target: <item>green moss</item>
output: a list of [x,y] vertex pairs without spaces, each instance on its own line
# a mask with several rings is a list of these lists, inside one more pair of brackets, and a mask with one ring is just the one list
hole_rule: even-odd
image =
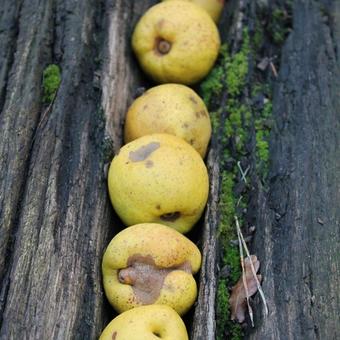
[[260,130],[256,132],[256,141],[257,155],[260,160],[266,163],[268,161],[269,157],[269,148],[268,143],[265,139],[266,134],[265,131]]
[[221,188],[220,201],[219,205],[220,215],[220,222],[218,230],[219,232],[219,236],[222,240],[225,245],[230,239],[230,235],[233,235],[232,225],[234,220],[235,210],[235,198],[233,194],[234,178],[234,174],[226,171],[222,172]]
[[242,338],[242,331],[239,325],[232,322],[231,320],[229,300],[230,296],[228,287],[235,284],[239,277],[241,272],[239,255],[237,246],[232,245],[230,241],[236,237],[236,233],[234,227],[234,221],[236,201],[233,191],[235,180],[235,176],[233,172],[222,171],[222,175],[220,201],[219,205],[220,213],[220,221],[218,230],[220,243],[221,243],[223,252],[222,265],[228,267],[230,274],[227,279],[220,278],[218,282],[216,302],[217,301],[216,313],[217,333],[217,339],[220,340],[225,339],[225,333],[227,332],[229,339],[236,340]]
[[288,23],[287,16],[285,12],[285,11],[280,8],[275,8],[272,12],[272,13],[269,24],[268,25],[268,30],[271,36],[274,43],[278,45],[281,45],[284,41],[288,33]]
[[208,107],[211,103],[213,98],[221,93],[223,87],[225,72],[223,65],[223,60],[225,56],[226,45],[223,45],[220,51],[219,58],[216,65],[209,74],[206,78],[201,84],[200,88],[201,96]]
[[240,277],[241,273],[240,259],[238,246],[230,245],[228,250],[229,251],[224,254],[223,260],[223,264],[228,266],[228,267],[233,269],[230,273],[230,281],[232,285],[234,285]]
[[216,311],[216,324],[218,332],[217,335],[217,340],[223,340],[225,339],[224,332],[224,328],[228,322],[230,318],[229,301],[230,296],[226,280],[222,279],[218,281],[217,292],[217,302],[218,300]]
[[254,51],[255,51],[259,50],[262,46],[264,41],[264,31],[263,26],[258,19],[257,21],[256,19],[255,28],[255,32],[253,36],[253,45]]
[[212,128],[213,133],[217,133],[220,125],[220,120],[221,110],[217,110],[215,111],[211,111],[210,113],[210,117]]
[[216,339],[219,340],[225,340],[226,338],[225,332],[228,334],[228,339],[239,340],[243,339],[243,333],[240,325],[232,322],[230,319],[229,300],[230,296],[228,288],[227,281],[223,279],[219,281],[217,289],[217,299],[219,303],[216,310],[216,317],[217,329],[220,330],[217,334]]
[[[248,106],[242,103],[240,99],[247,81],[248,67],[248,56],[250,52],[249,43],[249,34],[245,31],[244,33],[242,46],[239,52],[231,56],[228,51],[228,47],[225,45],[220,55],[219,63],[211,73],[206,81],[202,85],[202,91],[204,100],[209,105],[214,97],[219,95],[225,86],[227,90],[228,96],[224,110],[228,115],[223,123],[224,135],[221,142],[225,145],[228,138],[233,138],[236,142],[238,152],[242,155],[247,137],[246,127],[251,119],[251,112]],[[216,299],[217,303],[217,316],[216,320],[217,324],[217,339],[225,339],[225,334],[228,334],[228,338],[232,340],[242,339],[242,331],[240,326],[230,321],[229,287],[235,283],[240,275],[240,264],[238,248],[231,244],[231,240],[237,239],[234,223],[234,218],[236,211],[237,199],[234,194],[234,188],[237,170],[235,166],[232,171],[223,170],[221,178],[221,189],[219,206],[220,216],[220,221],[218,229],[218,235],[222,250],[222,265],[228,267],[230,274],[227,279],[219,279]],[[226,149],[223,156],[224,161],[228,160],[230,155],[228,150]]]
[[248,59],[250,50],[249,45],[249,34],[244,30],[243,38],[243,42],[241,50],[233,56],[231,57],[228,55],[225,56],[226,62],[227,82],[228,96],[233,99],[235,96],[239,96],[244,88],[246,80],[246,76],[248,73]]
[[53,101],[60,84],[61,80],[61,74],[59,66],[54,64],[50,64],[52,65],[47,66],[43,72],[43,101],[48,104],[52,102]]
[[[226,339],[236,340],[244,338],[240,325],[230,320],[229,290],[237,281],[241,274],[240,262],[238,246],[230,241],[237,239],[234,217],[237,214],[241,224],[243,217],[241,212],[247,205],[247,193],[243,193],[243,200],[235,196],[234,189],[235,185],[239,179],[239,170],[236,163],[249,153],[246,146],[251,137],[250,132],[253,127],[253,120],[255,120],[256,146],[256,153],[263,163],[267,163],[269,155],[268,146],[268,140],[269,130],[264,122],[271,116],[271,105],[269,101],[258,116],[254,116],[250,102],[243,100],[244,94],[248,95],[246,91],[250,90],[252,95],[262,94],[269,96],[270,89],[260,83],[253,85],[248,78],[249,60],[249,55],[261,45],[263,40],[263,31],[260,32],[255,42],[255,47],[250,45],[249,34],[245,31],[243,37],[243,43],[239,51],[233,55],[229,53],[228,46],[224,45],[219,57],[218,63],[201,86],[202,97],[209,108],[221,102],[222,91],[226,90],[227,96],[224,107],[215,107],[211,115],[212,126],[215,134],[220,127],[223,132],[219,141],[223,146],[220,201],[219,206],[220,220],[218,228],[218,237],[222,252],[221,267],[227,266],[229,275],[225,278],[219,278],[217,290],[216,303],[217,340]],[[230,138],[237,149],[228,149]],[[230,161],[233,161],[235,165],[230,169]],[[228,170],[224,169],[228,161]]]
[[268,123],[270,121],[272,114],[272,104],[269,100],[265,105],[258,118],[255,122],[256,144],[256,148],[257,170],[261,177],[266,178],[267,176],[269,164],[269,143],[270,127]]

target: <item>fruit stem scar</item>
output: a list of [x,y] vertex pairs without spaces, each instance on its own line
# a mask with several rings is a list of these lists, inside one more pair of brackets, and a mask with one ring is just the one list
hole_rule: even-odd
[[171,43],[166,40],[165,40],[161,38],[157,38],[156,41],[156,49],[159,54],[163,55],[168,54],[171,49]]
[[124,284],[133,285],[135,285],[134,284],[136,280],[136,273],[134,269],[130,267],[129,267],[119,271],[118,276],[119,283],[120,282]]
[[161,220],[173,222],[179,218],[181,214],[179,214],[181,213],[177,211],[175,212],[167,213],[160,216],[160,218]]

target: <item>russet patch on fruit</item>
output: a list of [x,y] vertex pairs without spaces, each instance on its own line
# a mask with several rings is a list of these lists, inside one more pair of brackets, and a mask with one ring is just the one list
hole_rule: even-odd
[[113,238],[104,254],[102,265],[104,287],[106,295],[111,304],[119,313],[142,305],[159,304],[169,305],[181,315],[187,312],[194,302],[197,294],[197,287],[193,275],[199,270],[201,263],[201,255],[197,247],[188,239],[176,231],[163,225],[150,223],[135,225],[123,230]]
[[143,306],[124,312],[112,320],[102,333],[99,340],[130,340],[153,339],[182,340],[188,340],[188,334],[184,323],[177,313],[170,307],[163,305],[152,305],[150,306]]
[[128,143],[142,136],[155,133],[166,133],[175,135],[183,139],[192,146],[204,157],[206,152],[211,135],[211,124],[209,114],[203,100],[191,89],[185,85],[175,84],[163,84],[150,89],[134,101],[127,112],[124,131],[125,135],[125,142]]
[[147,222],[162,223],[184,233],[188,232],[198,220],[202,214],[208,197],[209,186],[207,168],[198,152],[181,138],[167,134],[154,134],[141,137],[125,145],[113,159],[109,168],[108,181],[110,198],[115,210],[125,224],[130,225]]
[[142,17],[136,25],[132,38],[132,46],[142,68],[153,79],[159,83],[170,83],[193,84],[205,77],[212,67],[217,57],[220,45],[220,39],[218,31],[215,24],[209,15],[200,7],[190,2],[176,0],[160,3],[150,8]]

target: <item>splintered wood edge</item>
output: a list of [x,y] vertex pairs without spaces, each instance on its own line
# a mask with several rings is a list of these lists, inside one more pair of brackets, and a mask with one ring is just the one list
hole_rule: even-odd
[[211,149],[208,155],[207,165],[210,179],[210,194],[206,210],[204,221],[204,227],[202,235],[202,266],[200,274],[200,278],[198,298],[195,309],[192,330],[192,340],[204,339],[211,340],[215,339],[216,326],[215,315],[216,284],[217,278],[216,272],[217,256],[217,236],[216,238],[218,219],[219,180],[220,171],[219,167],[218,154],[215,149]]

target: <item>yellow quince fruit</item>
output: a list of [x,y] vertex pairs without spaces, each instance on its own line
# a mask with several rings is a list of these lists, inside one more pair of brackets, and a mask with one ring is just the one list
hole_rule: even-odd
[[124,312],[111,321],[101,334],[99,340],[153,340],[157,339],[172,340],[189,340],[188,334],[184,323],[177,313],[169,307],[164,305],[153,305],[140,307]]
[[146,73],[158,83],[170,83],[193,84],[205,77],[212,67],[217,57],[220,45],[220,38],[216,25],[206,11],[193,3],[179,0],[160,3],[150,8],[139,21],[136,26],[132,38],[132,46],[141,66]]
[[145,135],[156,133],[166,133],[175,135],[183,139],[190,144],[204,157],[207,149],[211,134],[211,124],[208,111],[202,99],[191,89],[185,85],[175,84],[165,84],[151,88],[133,102],[128,111],[126,116],[125,127],[125,143],[129,142]]
[[140,223],[151,222],[164,224],[174,228],[182,233],[188,232],[201,216],[207,201],[209,186],[207,169],[199,153],[191,146],[179,137],[166,134],[154,134],[141,137],[123,146],[112,161],[109,169],[108,180],[109,194],[114,208],[124,223],[129,226]]
[[181,315],[185,314],[193,304],[197,296],[197,286],[192,274],[198,273],[201,263],[201,255],[196,245],[183,235],[171,228],[160,224],[140,224],[129,227],[120,232],[113,238],[105,252],[103,258],[102,267],[104,288],[107,297],[112,306],[120,313],[133,308],[144,305],[157,304],[168,305]]
[[[225,1],[223,0],[181,0],[184,1],[189,1],[196,4],[201,7],[208,12],[208,13],[215,22],[216,23],[218,23]],[[174,1],[172,0],[161,0],[164,1]]]

